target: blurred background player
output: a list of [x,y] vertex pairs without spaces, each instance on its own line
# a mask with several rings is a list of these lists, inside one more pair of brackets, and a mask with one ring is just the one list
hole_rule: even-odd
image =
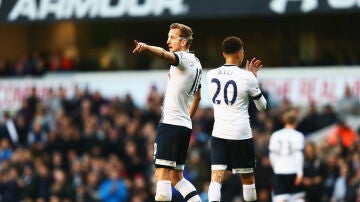
[[187,180],[183,176],[183,172],[189,144],[192,126],[191,118],[197,110],[200,100],[200,86],[202,67],[199,60],[189,50],[193,37],[193,33],[191,28],[185,25],[177,23],[170,24],[170,30],[168,34],[167,44],[169,48],[169,52],[162,48],[135,41],[136,46],[132,53],[147,52],[155,56],[163,59],[171,64],[170,70],[168,76],[168,82],[164,100],[162,117],[158,128],[154,146],[155,160],[155,175],[157,183],[155,201],[172,201],[171,184],[179,191],[186,201],[195,202],[201,201],[195,187]]
[[269,153],[270,160],[274,173],[274,202],[299,202],[304,201],[305,193],[301,186],[303,175],[303,170],[304,158],[303,154],[304,146],[304,135],[295,129],[297,125],[297,114],[293,109],[284,113],[282,119],[284,123],[284,128],[274,132],[271,137],[269,145],[270,155]]
[[265,111],[267,102],[261,92],[257,78],[257,72],[262,66],[261,61],[254,58],[246,63],[246,70],[239,68],[244,58],[244,51],[243,44],[240,38],[233,36],[225,38],[222,44],[222,53],[225,60],[225,64],[218,68],[209,71],[207,75],[207,79],[210,95],[211,95],[214,109],[214,117],[215,121],[211,139],[211,181],[208,196],[210,202],[221,200],[221,188],[224,178],[225,171],[230,168],[234,174],[240,173],[241,180],[243,184],[243,196],[245,201],[255,201],[257,198],[255,184],[254,170],[255,164],[255,155],[254,146],[250,124],[248,110],[250,98],[254,100],[256,106],[259,111]]

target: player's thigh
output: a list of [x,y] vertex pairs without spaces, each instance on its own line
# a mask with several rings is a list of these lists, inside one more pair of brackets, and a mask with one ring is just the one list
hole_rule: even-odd
[[177,127],[178,133],[176,142],[178,147],[178,151],[176,159],[176,163],[177,165],[175,169],[180,170],[184,170],[184,166],[185,164],[189,146],[191,134],[191,129],[185,127],[179,126],[181,127]]
[[255,177],[254,173],[240,173],[240,177],[243,184],[246,185],[255,184]]
[[190,138],[191,130],[185,127],[168,124],[161,123],[158,127],[154,145],[155,166],[158,167],[172,168],[176,168],[177,164],[182,162],[185,163],[187,152],[189,142]]
[[172,178],[170,178],[171,170],[173,170],[169,168],[159,167],[155,169],[155,177],[156,181],[164,180],[168,180]]
[[212,136],[210,141],[211,147],[210,153],[211,167],[212,165],[211,170],[226,170],[227,167],[229,163],[230,158],[229,157],[230,152],[231,154],[231,149],[228,144],[229,140],[224,139],[215,137]]
[[255,162],[255,152],[253,140],[251,137],[250,139],[240,140],[236,140],[232,141],[232,145],[231,146],[233,149],[231,154],[231,158],[233,169],[233,173],[238,173],[243,174],[252,173],[254,172]]
[[277,195],[273,196],[273,202],[289,202],[291,198],[292,197],[288,194],[280,194],[282,195]]
[[212,170],[211,173],[211,181],[214,182],[219,182],[217,183],[221,184],[223,183],[226,170]]
[[275,174],[273,179],[274,191],[274,195],[279,197],[276,198],[282,198],[290,196],[290,194],[292,194],[295,188],[294,182],[296,177],[296,174]]

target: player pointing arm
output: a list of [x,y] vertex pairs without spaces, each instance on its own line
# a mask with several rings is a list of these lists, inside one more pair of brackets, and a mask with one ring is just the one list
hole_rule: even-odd
[[196,111],[200,101],[200,86],[202,70],[202,66],[194,54],[189,52],[193,33],[190,27],[178,23],[174,23],[170,25],[167,42],[169,48],[169,52],[160,47],[148,45],[142,42],[134,41],[135,47],[133,50],[133,54],[147,52],[156,57],[162,58],[171,65],[168,76],[168,82],[163,105],[163,113],[158,127],[154,145],[155,175],[157,183],[156,190],[155,201],[172,201],[171,184],[179,191],[186,201],[193,202],[200,202],[201,200],[194,186],[188,180],[184,178],[183,174],[192,127],[191,118]]

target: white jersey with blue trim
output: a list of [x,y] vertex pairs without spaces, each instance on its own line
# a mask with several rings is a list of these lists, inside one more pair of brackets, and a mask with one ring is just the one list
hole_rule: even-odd
[[198,89],[201,81],[202,67],[200,62],[196,56],[192,53],[181,51],[179,52],[175,52],[176,61],[174,65],[171,65],[168,75],[168,82],[164,100],[163,104],[162,119],[160,122],[174,125],[183,126],[192,129],[192,124],[189,112],[189,109],[194,97],[194,95]]
[[289,128],[285,128],[274,132],[271,137],[269,142],[270,160],[275,174],[292,174],[302,172],[303,165],[303,161],[301,157],[298,157],[299,155],[302,156],[303,151],[305,142],[304,135],[300,132],[294,129]]
[[214,119],[215,119],[212,136],[225,139],[239,140],[248,139],[252,137],[248,111],[249,99],[255,97],[262,96],[259,86],[257,78],[250,72],[233,65],[224,65],[220,67],[212,70],[207,73],[207,81],[210,95],[212,99],[214,111]]

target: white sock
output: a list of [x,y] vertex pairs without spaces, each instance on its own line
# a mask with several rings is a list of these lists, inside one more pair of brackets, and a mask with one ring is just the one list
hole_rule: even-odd
[[243,196],[245,201],[256,201],[257,197],[256,191],[255,184],[252,184],[248,185],[243,185]]
[[220,202],[221,196],[221,187],[222,185],[220,183],[212,181],[209,186],[208,194],[208,198],[209,202],[215,201],[219,201]]
[[170,201],[172,200],[172,196],[171,183],[169,180],[161,180],[157,182],[156,192],[155,199],[157,201]]
[[195,187],[187,180],[184,178],[183,178],[175,185],[175,189],[177,189],[181,194],[184,198],[186,200],[189,202],[201,202],[201,199],[197,192]]

